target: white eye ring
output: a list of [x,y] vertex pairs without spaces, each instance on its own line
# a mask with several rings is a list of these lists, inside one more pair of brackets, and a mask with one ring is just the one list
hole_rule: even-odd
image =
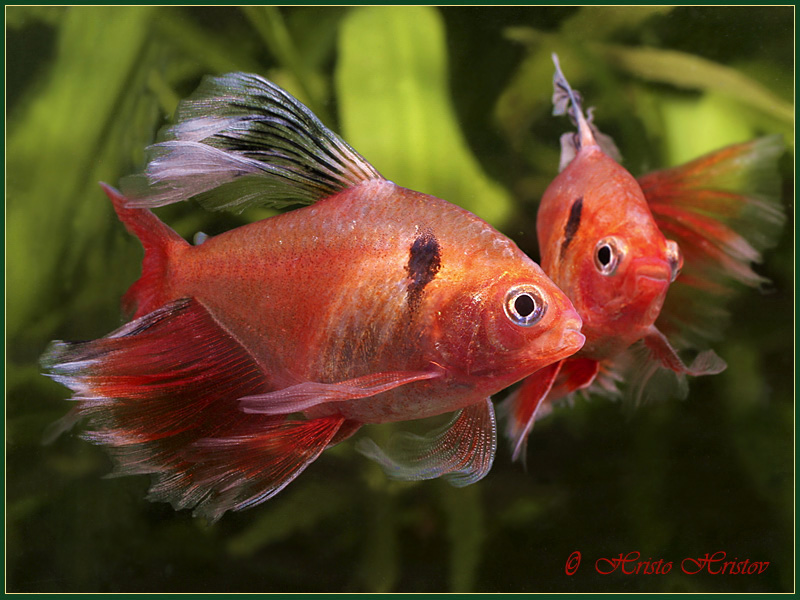
[[534,286],[530,284],[523,284],[512,287],[506,294],[504,305],[504,310],[507,317],[515,324],[524,327],[529,327],[540,321],[546,312],[547,306],[540,291]]
[[603,275],[609,276],[615,273],[624,256],[622,249],[623,245],[618,239],[612,236],[600,240],[596,245],[594,251],[594,263],[599,272]]

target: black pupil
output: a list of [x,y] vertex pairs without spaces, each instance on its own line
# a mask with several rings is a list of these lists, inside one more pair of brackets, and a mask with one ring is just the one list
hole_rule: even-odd
[[598,250],[597,258],[601,265],[606,266],[610,263],[611,259],[611,248],[607,245],[602,245]]
[[522,317],[529,317],[534,311],[536,306],[535,302],[531,296],[527,294],[522,294],[515,299],[514,304],[515,311]]

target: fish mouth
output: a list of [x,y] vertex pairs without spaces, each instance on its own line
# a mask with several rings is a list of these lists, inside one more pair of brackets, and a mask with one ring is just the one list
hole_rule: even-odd
[[669,283],[672,278],[672,270],[669,264],[663,261],[642,261],[635,265],[635,276],[636,280],[649,280],[661,283]]
[[578,352],[583,347],[586,338],[577,327],[567,327],[561,331],[559,337],[555,337],[557,333],[551,338],[547,348],[543,350],[540,346],[533,354],[526,357],[522,362],[528,369],[530,373],[537,371],[551,364],[558,362],[571,356]]
[[573,318],[569,319],[565,324],[558,345],[556,346],[558,350],[554,354],[553,361],[557,361],[572,355],[582,348],[585,342],[585,336],[581,331],[584,322],[576,312]]
[[586,339],[584,334],[580,330],[580,326],[577,328],[567,328],[564,332],[561,340],[564,356],[559,359],[567,357],[575,353],[583,347]]

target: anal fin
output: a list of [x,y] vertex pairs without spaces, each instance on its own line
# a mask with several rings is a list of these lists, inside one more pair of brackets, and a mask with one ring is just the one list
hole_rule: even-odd
[[148,497],[152,500],[170,501],[176,508],[195,507],[195,514],[214,522],[228,510],[242,510],[259,504],[273,497],[296,478],[306,467],[316,459],[332,440],[344,421],[342,417],[325,417],[311,420],[278,420],[260,424],[224,437],[207,437],[199,439],[188,450],[187,455],[190,459],[190,466],[176,477],[158,475]]
[[94,341],[75,343],[54,342],[41,361],[52,377],[72,389],[77,404],[63,424],[88,420],[85,439],[106,446],[118,465],[115,475],[152,474],[151,499],[171,502],[177,508],[196,508],[196,513],[216,521],[225,511],[246,508],[272,497],[308,466],[334,439],[344,420],[338,417],[309,420],[287,420],[285,415],[246,414],[241,410],[237,398],[272,391],[268,378],[245,348],[220,327],[204,306],[192,298],[177,300],[131,322],[106,337]]

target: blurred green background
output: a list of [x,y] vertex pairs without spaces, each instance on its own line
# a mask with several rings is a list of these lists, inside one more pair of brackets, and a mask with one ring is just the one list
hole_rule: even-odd
[[[6,589],[11,592],[269,592],[408,591],[547,592],[614,591],[787,592],[794,588],[793,218],[794,110],[794,7],[287,7],[6,7],[6,11]],[[492,473],[477,485],[457,490],[442,482],[392,483],[347,441],[324,455],[276,498],[250,511],[228,514],[214,526],[145,499],[148,477],[104,479],[111,466],[103,450],[67,433],[49,447],[40,443],[44,429],[68,410],[68,390],[40,375],[37,360],[50,339],[96,339],[120,325],[119,297],[138,276],[142,250],[120,225],[96,182],[113,182],[142,167],[143,149],[203,75],[245,70],[268,76],[302,100],[392,181],[461,204],[493,223],[536,259],[535,216],[538,199],[557,171],[560,134],[570,128],[566,119],[551,117],[551,52],[558,52],[566,76],[596,111],[597,126],[614,138],[633,174],[680,163],[709,150],[769,133],[784,134],[788,148],[781,164],[787,227],[759,271],[774,282],[767,293],[747,289],[733,301],[730,325],[715,349],[730,365],[722,375],[692,380],[688,399],[646,405],[627,417],[620,404],[598,399],[563,407],[537,425],[528,445],[528,470],[510,462],[508,445],[502,439]],[[270,213],[208,213],[188,203],[158,210],[160,217],[189,239],[198,230],[214,234]],[[679,561],[719,551],[737,559],[771,563],[762,575],[685,575]],[[675,563],[668,575],[599,575],[594,561],[632,552]],[[572,577],[565,575],[566,558],[577,549],[584,559]],[[381,439],[390,425],[365,430]]]

